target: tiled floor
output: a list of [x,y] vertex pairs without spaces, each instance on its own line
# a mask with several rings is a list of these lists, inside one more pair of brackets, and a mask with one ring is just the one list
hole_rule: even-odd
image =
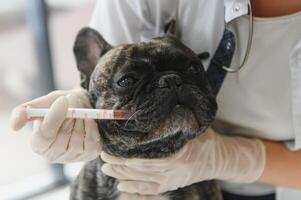
[[[36,75],[36,64],[31,32],[25,24],[6,30],[0,30],[0,130],[0,157],[1,161],[0,170],[0,200],[11,199],[18,194],[30,189],[34,189],[41,186],[39,179],[47,180],[51,179],[48,172],[49,166],[42,158],[32,152],[29,145],[30,125],[18,132],[11,131],[9,124],[9,119],[12,108],[27,99],[39,84],[33,82]],[[78,81],[78,73],[76,69],[72,52],[73,41],[78,30],[82,27],[87,25],[93,9],[94,1],[81,1],[82,3],[67,9],[65,8],[51,13],[50,20],[50,26],[51,44],[53,56],[55,77],[56,83],[58,88],[63,89],[72,88]],[[33,198],[35,200],[47,200],[56,199],[54,200],[68,199],[68,186],[57,191]],[[14,187],[14,191],[9,189]]]

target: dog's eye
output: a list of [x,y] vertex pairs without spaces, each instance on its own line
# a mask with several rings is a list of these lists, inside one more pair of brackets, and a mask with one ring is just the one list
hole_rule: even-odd
[[196,74],[201,72],[201,69],[199,65],[197,64],[191,64],[188,69],[188,72]]
[[132,77],[126,76],[128,77],[124,77],[120,79],[117,83],[120,87],[129,87],[133,86],[136,81],[133,77]]

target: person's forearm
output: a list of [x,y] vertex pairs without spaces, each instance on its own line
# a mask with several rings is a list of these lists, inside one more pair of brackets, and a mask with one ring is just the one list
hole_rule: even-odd
[[301,188],[301,151],[297,151],[293,152],[288,149],[285,144],[281,143],[274,142],[268,141],[264,141],[266,148],[266,161],[265,168],[262,175],[257,182],[270,184],[280,186],[296,188]]
[[288,1],[278,0],[252,0],[252,8],[254,16],[259,17],[274,17],[286,15],[298,12],[301,10],[301,4],[300,0],[292,0]]

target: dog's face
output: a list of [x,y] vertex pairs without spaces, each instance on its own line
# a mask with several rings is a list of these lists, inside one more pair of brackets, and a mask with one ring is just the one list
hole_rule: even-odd
[[190,139],[202,133],[210,124],[213,120],[216,112],[217,106],[202,65],[201,60],[195,53],[173,37],[162,37],[153,39],[149,42],[123,45],[116,47],[112,47],[95,31],[89,28],[84,28],[79,33],[76,40],[74,50],[79,71],[81,72],[82,86],[89,91],[91,103],[97,109],[121,109],[130,111],[133,115],[129,121],[109,121],[99,120],[98,123],[105,151],[118,156],[129,157],[160,157],[169,155],[179,149]]

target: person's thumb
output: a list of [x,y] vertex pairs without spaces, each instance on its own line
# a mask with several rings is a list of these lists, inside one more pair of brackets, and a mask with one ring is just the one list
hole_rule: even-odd
[[64,96],[70,93],[70,91],[64,91],[58,90],[45,95],[25,103],[18,106],[12,111],[10,123],[12,129],[16,131],[20,129],[25,126],[27,122],[31,121],[34,119],[28,118],[26,110],[27,107],[38,108],[49,108],[60,96]]

